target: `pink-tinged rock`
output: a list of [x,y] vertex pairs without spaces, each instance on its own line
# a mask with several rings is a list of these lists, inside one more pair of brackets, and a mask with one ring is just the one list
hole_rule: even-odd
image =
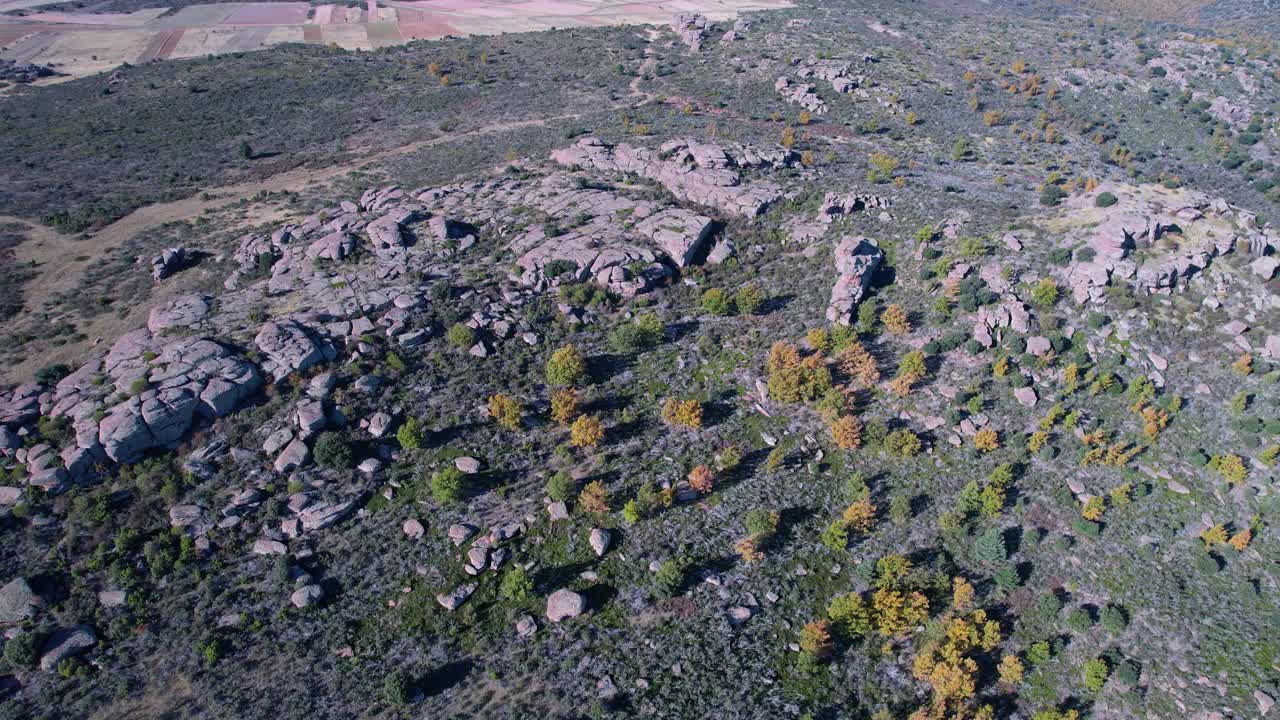
[[1038,400],[1037,394],[1035,393],[1034,389],[1029,386],[1015,389],[1013,394],[1015,398],[1022,406],[1030,408],[1035,406]]

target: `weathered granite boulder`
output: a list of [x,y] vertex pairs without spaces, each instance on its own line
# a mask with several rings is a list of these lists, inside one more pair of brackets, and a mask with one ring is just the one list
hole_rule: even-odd
[[259,350],[269,357],[269,361],[263,364],[263,369],[278,381],[291,373],[305,370],[315,365],[335,359],[338,352],[329,341],[315,330],[294,320],[268,321],[260,329],[254,341]]
[[187,260],[187,252],[185,248],[177,247],[171,247],[163,250],[151,260],[153,281],[159,282],[167,278],[180,269]]
[[548,597],[546,614],[549,620],[554,623],[558,623],[566,619],[577,617],[586,610],[586,599],[583,595],[568,589],[560,589],[555,591]]
[[58,630],[47,640],[43,649],[40,660],[40,668],[46,672],[56,669],[59,663],[66,659],[80,654],[92,647],[96,644],[96,635],[92,627],[85,625],[80,625],[75,627]]
[[880,248],[867,238],[852,236],[847,236],[840,241],[835,250],[835,265],[839,275],[833,288],[826,315],[832,324],[849,325],[852,321],[857,307],[865,295],[884,256]]
[[0,589],[0,624],[15,623],[21,622],[35,615],[39,600],[25,579],[21,577],[17,577],[9,582]]

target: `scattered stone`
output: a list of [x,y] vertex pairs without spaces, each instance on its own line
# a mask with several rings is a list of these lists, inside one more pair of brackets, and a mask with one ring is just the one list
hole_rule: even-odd
[[547,504],[547,509],[551,522],[563,520],[567,520],[569,516],[567,505],[564,501],[558,501]]
[[252,547],[252,553],[256,555],[283,555],[287,554],[287,546],[282,542],[263,538],[255,541]]
[[1013,391],[1014,396],[1018,403],[1024,407],[1032,408],[1038,403],[1038,398],[1035,391],[1032,387],[1028,386],[1027,387],[1017,388]]
[[436,598],[437,602],[448,611],[456,610],[479,586],[475,583],[465,583],[449,593],[436,594]]
[[422,523],[418,520],[414,518],[409,518],[403,523],[402,528],[403,533],[409,538],[413,540],[420,540],[424,535],[425,529]]
[[460,471],[469,475],[478,473],[481,468],[481,462],[474,457],[466,456],[455,458],[454,465]]
[[589,540],[590,546],[598,557],[602,556],[608,549],[612,540],[612,532],[606,529],[594,528],[590,531]]
[[320,585],[314,584],[308,584],[298,589],[291,595],[290,600],[291,604],[297,608],[302,609],[311,607],[321,602],[324,597],[324,592]]
[[515,626],[518,637],[528,637],[535,633],[537,629],[537,624],[533,617],[526,615],[518,619]]
[[475,535],[477,531],[476,527],[466,524],[454,524],[449,527],[446,534],[455,546],[459,546]]

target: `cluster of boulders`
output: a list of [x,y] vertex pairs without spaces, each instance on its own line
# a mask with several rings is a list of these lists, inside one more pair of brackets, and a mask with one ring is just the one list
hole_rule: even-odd
[[887,210],[891,204],[888,198],[871,194],[853,192],[844,194],[828,192],[824,197],[817,214],[812,217],[799,216],[784,222],[788,239],[792,243],[804,244],[809,243],[823,236],[837,217],[863,213],[870,213],[874,210],[879,210],[878,216],[880,220],[887,221],[892,219]]
[[180,247],[171,247],[163,250],[151,259],[152,275],[154,281],[159,282],[167,278],[182,268],[188,257],[187,249]]
[[974,316],[973,337],[985,348],[991,348],[999,336],[999,331],[1006,328],[1018,333],[1027,333],[1030,329],[1031,315],[1026,305],[1012,295],[1006,295],[999,304],[985,305],[979,308]]
[[[55,671],[63,661],[74,657],[97,645],[97,635],[89,624],[58,628],[45,639],[39,654],[39,668],[45,672]],[[15,577],[0,588],[0,625],[16,625],[34,620],[45,601],[32,588],[25,577]],[[22,631],[15,629],[5,632],[6,639],[12,639]]]
[[835,250],[834,259],[838,277],[832,289],[830,301],[825,315],[830,323],[848,326],[855,316],[857,307],[868,291],[874,276],[884,258],[883,252],[874,241],[864,237],[847,236],[840,241]]
[[[1106,289],[1113,279],[1126,280],[1142,293],[1170,293],[1187,280],[1206,270],[1215,258],[1243,247],[1252,255],[1251,270],[1264,281],[1271,279],[1279,263],[1274,256],[1280,249],[1280,234],[1268,227],[1258,228],[1254,214],[1198,192],[1185,190],[1170,191],[1163,188],[1103,185],[1068,204],[1088,222],[1086,247],[1093,257],[1078,258],[1064,271],[1064,278],[1077,302],[1105,303]],[[1103,208],[1091,208],[1103,192],[1115,198],[1115,203]],[[1144,252],[1141,265],[1128,258],[1135,250]]]
[[826,113],[828,109],[825,101],[818,96],[813,85],[808,83],[798,83],[785,76],[781,76],[776,80],[774,88],[787,103],[798,106],[815,115],[821,115]]
[[[851,61],[824,59],[811,56],[803,60],[798,58],[792,61],[795,66],[794,75],[802,80],[819,79],[828,82],[835,92],[843,94],[854,94],[862,98],[868,98],[872,95],[864,87],[867,83],[866,76],[852,73],[853,65]],[[800,107],[812,114],[819,115],[826,113],[829,108],[827,104],[817,93],[814,84],[807,82],[798,82],[787,76],[779,76],[775,82],[775,89],[786,102]],[[871,60],[868,56],[864,60]]]
[[[461,547],[471,541],[463,557],[463,569],[468,575],[477,576],[488,570],[495,572],[502,568],[511,557],[511,550],[501,545],[518,537],[526,530],[525,522],[513,522],[494,527],[486,534],[477,538],[478,530],[475,526],[467,523],[458,523],[448,527],[447,536],[455,547]],[[452,611],[462,605],[479,586],[475,581],[464,583],[450,591],[436,594],[436,601],[447,610]],[[415,534],[418,528],[411,528]]]
[[732,29],[724,33],[721,40],[726,43],[733,42],[747,35],[751,28],[751,23],[746,17],[741,17],[736,20]]
[[697,13],[674,13],[670,23],[670,27],[680,39],[684,43],[694,52],[698,52],[703,42],[711,28],[711,24],[705,16]]
[[870,96],[865,89],[861,89],[867,82],[866,76],[852,73],[853,64],[849,61],[826,59],[818,59],[814,55],[804,60],[795,59],[795,75],[803,79],[814,78],[820,79],[830,83],[834,91],[844,94],[854,93],[864,98]]
[[687,139],[672,140],[655,149],[634,146],[627,144],[611,145],[595,137],[584,137],[569,147],[552,152],[551,158],[562,165],[594,169],[607,172],[632,173],[661,184],[681,201],[712,208],[728,216],[754,218],[782,196],[782,189],[774,183],[764,180],[744,181],[742,170],[753,168],[779,168],[788,166],[797,159],[793,152],[783,149],[761,149],[738,145],[724,146]]

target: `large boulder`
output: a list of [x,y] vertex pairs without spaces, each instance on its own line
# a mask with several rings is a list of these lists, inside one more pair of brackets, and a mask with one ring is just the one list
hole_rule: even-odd
[[40,660],[40,668],[45,671],[54,670],[63,660],[80,654],[96,644],[96,635],[92,627],[85,625],[80,625],[75,627],[62,629],[54,633],[45,644]]
[[554,623],[558,623],[565,619],[577,617],[586,610],[586,599],[583,595],[568,589],[561,589],[554,592],[548,597],[546,614],[549,620]]
[[38,598],[24,578],[19,576],[0,588],[0,623],[4,624],[21,622],[34,616],[38,605]]
[[852,322],[856,309],[868,290],[875,273],[879,268],[884,256],[880,248],[866,237],[846,236],[836,247],[834,260],[839,275],[833,288],[826,316],[832,324],[848,325]]

